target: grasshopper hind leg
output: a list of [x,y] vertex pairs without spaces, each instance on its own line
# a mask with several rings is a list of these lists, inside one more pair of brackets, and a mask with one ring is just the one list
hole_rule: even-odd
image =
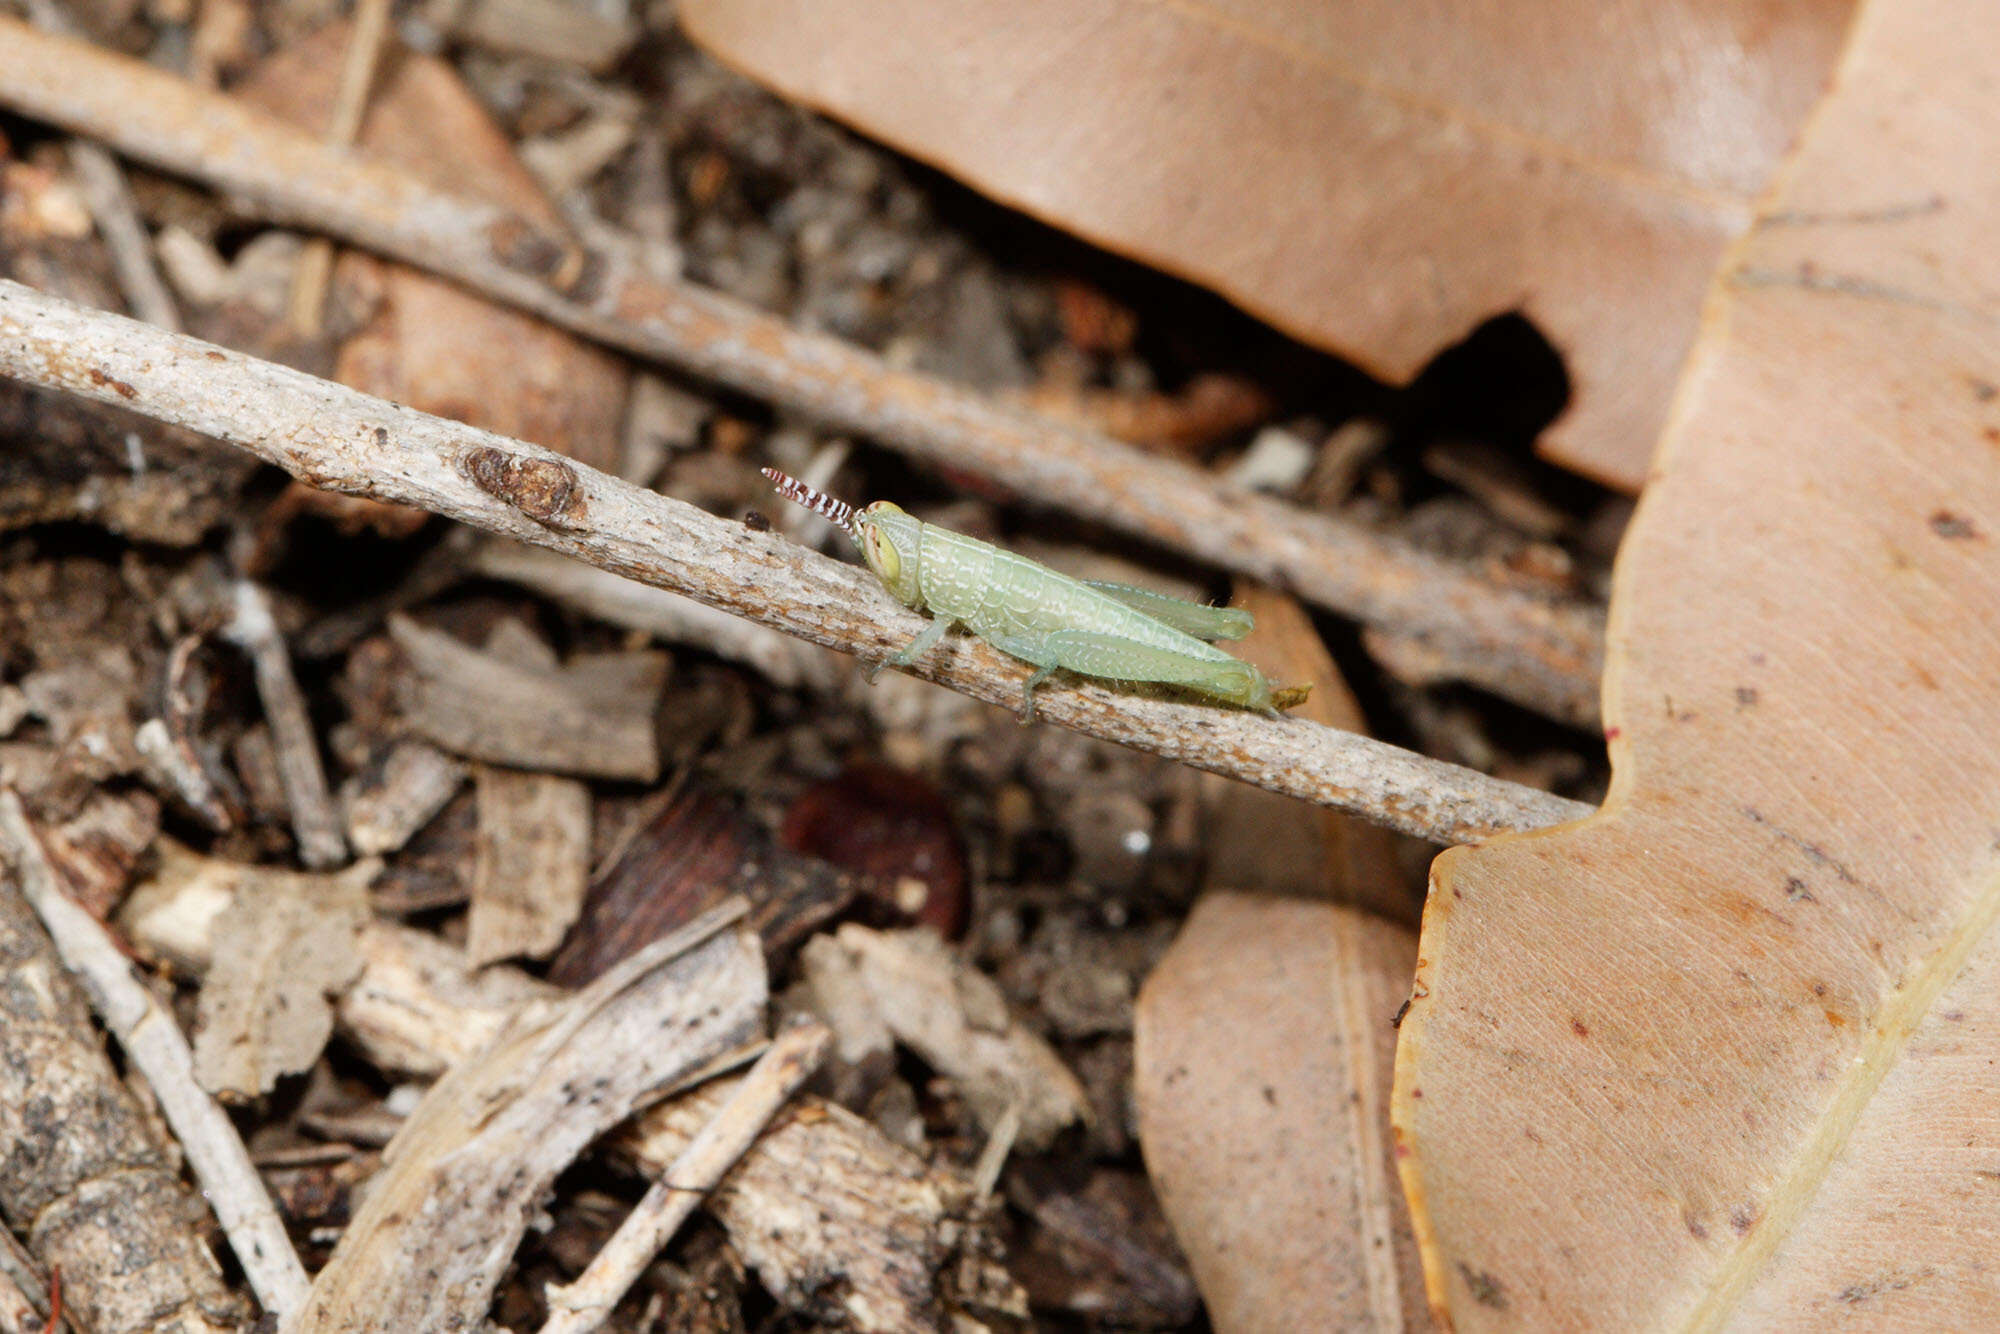
[[1218,661],[1161,649],[1118,636],[1084,630],[1061,630],[1042,635],[987,635],[989,642],[1006,653],[1035,665],[1039,670],[1028,680],[1023,721],[1033,720],[1033,692],[1057,667],[1099,679],[1175,685],[1253,710],[1274,712],[1271,685],[1253,665],[1234,659]]

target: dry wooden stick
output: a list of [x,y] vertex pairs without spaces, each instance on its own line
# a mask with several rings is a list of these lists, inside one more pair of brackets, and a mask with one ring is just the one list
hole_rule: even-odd
[[[181,328],[178,309],[154,261],[149,234],[141,221],[123,170],[116,158],[98,143],[80,137],[67,145],[67,154],[100,235],[105,244],[122,291],[135,316],[173,331]],[[31,21],[44,31],[74,37],[73,27],[54,0],[25,0]]]
[[[8,283],[0,282],[0,375],[97,399],[233,443],[321,488],[419,507],[690,596],[817,643],[874,658],[888,657],[923,629],[924,619],[892,601],[868,573],[624,482],[532,445],[417,412],[290,369]],[[1051,722],[1367,818],[1436,842],[1460,842],[1582,818],[1591,807],[1307,721],[1145,698],[1094,684],[1041,690],[1038,715]],[[948,639],[911,670],[988,703],[1019,707],[1024,669],[976,640]]]
[[832,1030],[810,1017],[781,1031],[709,1122],[650,1189],[580,1276],[572,1284],[548,1288],[549,1316],[540,1334],[590,1334],[600,1328],[639,1276],[703,1199],[753,1144],[776,1112],[818,1067],[832,1041]]
[[101,924],[64,894],[17,794],[0,787],[0,850],[14,867],[24,893],[47,928],[66,966],[79,978],[97,1014],[149,1082],[241,1264],[264,1309],[287,1319],[304,1302],[309,1284],[279,1216],[228,1115],[196,1083],[189,1044],[173,1018],[134,977],[131,964]]
[[735,1064],[737,1054],[761,1036],[768,997],[761,948],[754,934],[736,927],[748,905],[738,898],[653,943],[562,1002],[517,1011],[488,1045],[452,1069],[428,1093],[385,1151],[385,1164],[296,1318],[281,1325],[284,1334],[395,1334],[480,1328],[497,1286],[552,1182],[592,1140],[656,1097]]
[[266,593],[249,580],[238,580],[234,590],[231,618],[223,630],[249,656],[270,729],[285,799],[290,811],[300,858],[309,868],[326,869],[345,863],[348,853],[343,827],[331,799],[317,743],[284,639],[273,617]]
[[717,292],[636,272],[618,255],[581,246],[493,205],[437,194],[395,169],[335,149],[232,100],[135,61],[0,19],[0,104],[108,143],[129,156],[212,185],[275,220],[308,227],[448,278],[590,337],[708,378],[934,464],[981,474],[1029,501],[1074,513],[1277,586],[1427,649],[1432,664],[1531,708],[1573,723],[1595,718],[1603,620],[1595,607],[1537,599],[1347,523],[1239,490],[1191,467],[1004,406],[978,393],[891,367],[879,357],[837,339],[805,332]]
[[[326,144],[343,149],[355,143],[363,123],[371,87],[387,34],[391,8],[390,0],[359,0],[331,119],[325,135]],[[309,239],[298,258],[288,296],[287,321],[295,332],[303,336],[317,335],[323,322],[325,297],[332,271],[334,248],[331,240],[322,236]]]

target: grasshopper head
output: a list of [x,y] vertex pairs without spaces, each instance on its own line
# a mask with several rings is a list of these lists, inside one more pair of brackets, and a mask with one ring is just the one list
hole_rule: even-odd
[[920,603],[919,570],[921,555],[921,522],[891,502],[877,500],[855,514],[855,533],[866,563],[897,599],[912,607]]

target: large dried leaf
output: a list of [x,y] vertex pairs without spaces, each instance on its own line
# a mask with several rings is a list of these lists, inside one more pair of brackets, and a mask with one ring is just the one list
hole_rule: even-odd
[[[1302,808],[1295,800],[1216,775],[1204,774],[1201,779],[1206,803],[1206,886],[1212,889],[1328,898],[1414,926],[1417,903],[1396,858],[1395,834],[1358,818]],[[1231,604],[1249,610],[1257,621],[1253,633],[1231,649],[1275,681],[1290,686],[1311,686],[1311,695],[1290,713],[1330,727],[1365,733],[1366,719],[1303,606],[1292,595],[1239,579]]]
[[[374,394],[563,452],[602,470],[617,470],[618,434],[628,372],[624,361],[532,316],[499,306],[405,266],[348,253],[339,270],[346,285],[368,288],[375,301],[372,319],[341,350],[335,378]],[[560,227],[559,219],[533,177],[517,160],[511,143],[447,61],[392,48],[372,94],[359,139],[362,147],[440,189],[502,205],[546,226]],[[353,25],[342,22],[330,26],[265,61],[235,92],[265,109],[318,129],[334,103]]]
[[1137,1009],[1134,1090],[1147,1166],[1219,1332],[1329,1329],[1386,1331],[1428,1329],[1414,1241],[1395,1175],[1386,1112],[1396,1010],[1405,997],[1415,949],[1409,930],[1333,904],[1213,893],[1203,899],[1141,992]]
[[1996,62],[1980,0],[1874,0],[1863,9],[1837,84],[1757,227],[1733,255],[1653,481],[1627,539],[1615,591],[1608,700],[1615,782],[1604,813],[1580,826],[1447,854],[1436,866],[1413,1010],[1402,1031],[1396,1113],[1432,1294],[1464,1329],[1988,1329],[2000,1327],[2000,1187],[2000,749],[2000,280]]
[[1548,442],[1554,455],[1583,470],[1636,490],[1714,266],[1825,80],[1850,0],[1691,0],[1468,5],[1377,0],[984,0],[684,0],[678,11],[689,32],[724,60],[1052,222],[1215,288],[1281,327],[1401,381],[1490,316],[1521,309],[1540,324],[1568,358],[1575,404]]

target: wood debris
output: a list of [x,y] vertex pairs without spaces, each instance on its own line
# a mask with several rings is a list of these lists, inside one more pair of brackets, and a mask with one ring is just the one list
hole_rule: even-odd
[[591,853],[591,803],[589,789],[573,779],[479,765],[474,770],[478,825],[466,949],[476,966],[515,957],[544,958],[555,950],[583,907]]
[[438,1081],[389,1147],[366,1201],[318,1278],[294,1330],[301,1334],[407,1331],[475,1327],[483,1321],[499,1280],[545,1190],[583,1147],[651,1097],[699,1075],[756,1039],[762,1028],[766,978],[756,938],[730,928],[741,908],[718,911],[645,949],[567,1001],[515,1016],[489,1046]]
[[[271,1091],[279,1077],[307,1070],[316,1062],[334,1027],[330,1000],[360,973],[362,960],[354,940],[367,912],[367,887],[380,865],[366,860],[334,876],[306,876],[254,867],[192,868],[197,879],[233,879],[230,909],[214,918],[210,965],[203,978],[194,1051],[196,1077],[205,1089],[227,1101],[242,1102]],[[174,891],[156,881],[151,888],[164,894]]]
[[390,634],[408,660],[410,670],[399,684],[399,700],[409,725],[444,749],[469,758],[523,769],[650,782],[659,775],[656,712],[669,667],[664,655],[642,651],[578,660],[564,667],[522,667],[471,647],[398,614],[389,621]]
[[398,851],[447,804],[467,778],[467,767],[422,741],[407,737],[389,744],[343,784],[340,795],[350,845],[358,855],[369,856]]
[[851,923],[837,930],[834,939],[850,955],[878,1013],[897,1040],[958,1084],[977,1122],[991,1130],[1011,1108],[1020,1119],[1019,1141],[1024,1148],[1044,1149],[1059,1133],[1093,1115],[1082,1088],[1054,1050],[1012,1016],[1004,997],[989,977],[958,960],[933,932],[923,929],[879,933]]
[[[707,1206],[728,1231],[732,1243],[773,1295],[790,1309],[828,1314],[870,1334],[937,1327],[949,1308],[971,1308],[968,1314],[1026,1319],[1026,1297],[996,1258],[994,1237],[981,1220],[966,1181],[947,1171],[937,1170],[846,1109],[807,1097],[786,1110],[713,1193]],[[728,1097],[734,1082],[722,1080],[647,1112],[620,1141],[619,1148],[648,1177],[663,1174]]]

